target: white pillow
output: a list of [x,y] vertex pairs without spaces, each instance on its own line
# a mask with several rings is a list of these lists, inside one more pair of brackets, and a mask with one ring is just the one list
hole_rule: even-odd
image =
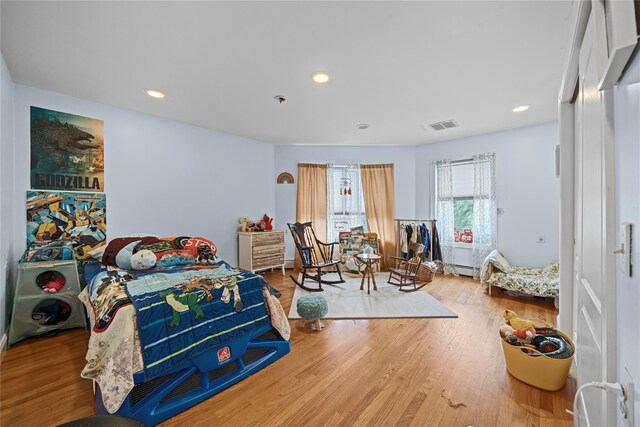
[[510,264],[507,260],[502,254],[501,252],[497,251],[495,258],[499,266],[497,267],[505,273],[510,273],[512,269]]

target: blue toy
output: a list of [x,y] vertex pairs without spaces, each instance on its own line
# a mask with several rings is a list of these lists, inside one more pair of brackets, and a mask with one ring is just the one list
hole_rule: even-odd
[[296,306],[298,314],[301,318],[297,325],[301,327],[305,327],[308,321],[312,322],[311,328],[320,331],[325,326],[320,321],[321,318],[327,315],[328,311],[328,305],[326,300],[323,296],[315,294],[301,296],[298,300]]

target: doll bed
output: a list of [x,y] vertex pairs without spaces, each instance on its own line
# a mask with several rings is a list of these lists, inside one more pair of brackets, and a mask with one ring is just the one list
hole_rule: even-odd
[[482,284],[489,286],[489,296],[493,285],[505,290],[512,291],[532,296],[557,298],[559,291],[559,264],[556,262],[552,262],[542,269],[510,265],[504,256],[499,251],[495,250],[488,255],[483,264],[480,277]]
[[[80,295],[90,314],[92,330],[83,377],[94,380],[96,391],[96,412],[101,415],[112,414],[134,418],[147,425],[155,425],[201,402],[265,367],[289,352],[290,345],[272,325],[272,317],[280,317],[268,302],[270,288],[261,276],[234,270],[224,262],[211,266],[192,266],[136,272],[119,270],[98,273]],[[187,289],[185,283],[193,284],[194,277],[206,280],[226,280],[231,276],[237,283],[236,291],[242,307],[238,306],[235,291],[209,286]],[[165,300],[169,291],[178,296],[185,294],[198,296],[199,309],[192,307],[179,313]],[[157,353],[157,349],[164,346],[167,353]]]

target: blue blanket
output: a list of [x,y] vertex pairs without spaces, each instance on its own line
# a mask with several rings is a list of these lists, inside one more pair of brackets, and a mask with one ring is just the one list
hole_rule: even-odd
[[121,284],[135,307],[145,369],[145,378],[152,378],[172,369],[192,357],[260,327],[271,323],[263,297],[263,287],[268,284],[261,276],[231,269],[225,262],[217,265],[205,267],[195,266],[157,270],[149,272],[128,272],[131,276]]

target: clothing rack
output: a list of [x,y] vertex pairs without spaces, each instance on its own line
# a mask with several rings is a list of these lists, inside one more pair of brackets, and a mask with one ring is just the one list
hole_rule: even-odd
[[396,255],[401,258],[402,254],[400,240],[400,230],[402,226],[410,224],[424,223],[428,226],[430,235],[429,244],[429,255],[428,260],[433,260],[434,224],[435,226],[436,220],[434,219],[393,219],[396,223]]

